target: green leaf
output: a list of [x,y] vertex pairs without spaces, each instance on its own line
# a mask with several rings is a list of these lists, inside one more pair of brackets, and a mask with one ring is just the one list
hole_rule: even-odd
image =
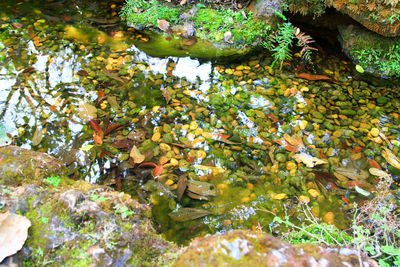
[[363,66],[357,65],[356,64],[355,69],[360,73],[364,73],[364,69],[361,67]]

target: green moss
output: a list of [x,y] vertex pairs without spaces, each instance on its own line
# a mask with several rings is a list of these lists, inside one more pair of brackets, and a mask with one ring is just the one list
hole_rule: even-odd
[[[267,36],[271,29],[269,25],[262,21],[256,20],[251,12],[236,12],[224,7],[220,7],[216,9],[199,4],[197,6],[197,12],[193,17],[187,20],[192,20],[196,31],[195,35],[201,39],[208,40],[215,42],[224,42],[224,34],[229,31],[233,34],[231,40],[234,41],[234,45],[249,44],[259,41]],[[129,22],[139,28],[149,26],[154,28],[158,28],[157,20],[163,19],[168,21],[172,25],[185,24],[185,20],[180,18],[181,13],[188,12],[191,6],[185,8],[167,5],[156,1],[151,2],[152,6],[144,10],[135,10],[130,3],[132,0],[125,5],[120,15]]]

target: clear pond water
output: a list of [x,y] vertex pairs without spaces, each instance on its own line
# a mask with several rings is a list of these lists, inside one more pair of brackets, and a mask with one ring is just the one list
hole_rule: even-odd
[[105,1],[86,4],[80,2],[4,1],[0,5],[0,109],[1,133],[8,132],[12,139],[2,134],[2,144],[12,143],[25,148],[46,152],[64,161],[70,177],[108,185],[131,194],[140,201],[151,205],[155,222],[159,229],[168,239],[183,243],[196,236],[235,229],[248,229],[278,233],[284,229],[272,221],[275,216],[288,216],[297,224],[306,220],[303,209],[309,209],[313,216],[345,230],[355,202],[363,201],[380,193],[373,190],[378,178],[369,174],[368,169],[377,165],[391,173],[396,181],[399,171],[388,163],[382,152],[387,149],[396,157],[400,156],[400,92],[396,81],[381,80],[357,73],[350,62],[333,56],[317,57],[315,63],[317,72],[333,79],[329,81],[310,81],[296,77],[295,65],[285,64],[282,71],[269,69],[272,59],[261,53],[241,62],[223,65],[184,57],[151,57],[161,50],[150,37],[126,27],[118,19],[118,6]]

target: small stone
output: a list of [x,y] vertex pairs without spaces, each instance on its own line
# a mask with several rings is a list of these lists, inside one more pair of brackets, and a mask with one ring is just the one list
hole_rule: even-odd
[[306,196],[300,196],[299,198],[300,202],[305,203],[306,204],[310,202],[310,198]]
[[327,212],[324,216],[323,218],[324,222],[328,223],[329,224],[334,224],[334,217],[335,217],[333,212]]
[[318,197],[320,194],[317,190],[313,189],[309,189],[308,192],[310,195],[310,196],[314,197]]
[[272,197],[272,199],[277,200],[281,200],[285,198],[286,198],[287,195],[284,193],[281,193],[277,194]]
[[370,134],[374,137],[378,137],[380,132],[379,129],[375,128],[373,128],[370,130]]

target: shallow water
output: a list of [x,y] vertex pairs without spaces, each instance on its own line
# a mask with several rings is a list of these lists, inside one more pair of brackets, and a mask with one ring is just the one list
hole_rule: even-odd
[[[271,59],[266,55],[260,54],[240,63],[224,65],[183,57],[156,58],[137,49],[144,46],[150,54],[148,37],[112,22],[118,10],[106,2],[77,6],[63,2],[46,5],[32,1],[19,4],[1,3],[0,100],[1,121],[7,132],[13,136],[12,142],[23,147],[46,152],[65,161],[71,178],[106,184],[132,194],[136,199],[153,205],[153,214],[161,232],[169,239],[184,243],[194,236],[240,228],[278,232],[282,230],[273,220],[274,216],[288,215],[292,221],[300,223],[306,219],[303,210],[308,206],[314,216],[332,222],[325,214],[333,212],[335,225],[345,230],[354,202],[373,197],[376,177],[362,172],[370,169],[372,159],[397,178],[398,170],[388,165],[381,152],[386,146],[399,158],[400,126],[400,107],[398,82],[376,79],[356,73],[351,62],[331,56],[317,57],[315,65],[318,73],[331,77],[334,81],[309,81],[295,77],[294,66],[286,64],[282,71],[270,70]],[[323,161],[320,165],[310,167],[296,157],[302,152]],[[327,173],[333,174],[340,167],[351,174],[335,181]],[[355,185],[371,193],[368,198],[358,191]]]

